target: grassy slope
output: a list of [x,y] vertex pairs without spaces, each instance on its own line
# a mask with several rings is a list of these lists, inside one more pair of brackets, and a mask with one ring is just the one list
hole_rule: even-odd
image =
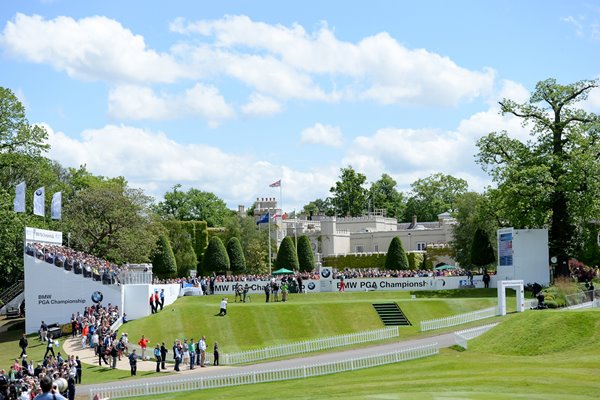
[[414,325],[409,328],[402,328],[403,335],[416,334],[421,320],[441,317],[488,307],[495,304],[495,299],[485,298],[463,299],[442,299],[422,300],[410,299],[409,294],[405,292],[361,292],[359,293],[342,293],[292,295],[288,303],[261,303],[262,297],[254,296],[252,303],[229,303],[227,317],[219,317],[215,315],[218,311],[220,298],[214,296],[192,297],[184,297],[161,312],[144,319],[129,323],[121,329],[129,333],[130,339],[136,341],[144,333],[152,342],[161,341],[172,343],[175,338],[192,337],[197,339],[204,334],[210,343],[217,339],[225,352],[230,352],[353,332],[380,328],[384,327],[372,306],[373,302],[396,301]]
[[[295,399],[332,398],[391,399],[523,399],[531,400],[597,399],[600,392],[600,381],[596,378],[600,367],[600,311],[568,312],[547,312],[543,311],[508,316],[507,321],[470,343],[470,350],[461,353],[445,348],[439,356],[381,367],[309,379],[213,390],[195,394],[194,398],[229,399],[233,398],[260,399],[267,397]],[[189,399],[189,393],[178,393],[171,395],[161,395],[161,399]]]

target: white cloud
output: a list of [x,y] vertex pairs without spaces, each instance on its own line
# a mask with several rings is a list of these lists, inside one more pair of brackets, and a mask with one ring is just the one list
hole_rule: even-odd
[[[186,23],[179,18],[170,25],[174,32],[214,37],[213,47],[218,50],[218,56],[229,61],[228,73],[266,93],[273,94],[276,87],[283,86],[282,97],[330,100],[337,100],[341,97],[370,99],[382,103],[451,105],[488,93],[492,87],[495,73],[490,69],[473,71],[460,67],[450,59],[422,49],[407,49],[388,34],[382,33],[367,37],[355,44],[338,40],[330,29],[324,24],[318,32],[309,35],[299,23],[288,27],[253,21],[246,16],[228,16],[219,20]],[[326,95],[324,90],[314,90],[313,81],[325,75],[334,79],[332,91]],[[266,81],[275,80],[277,84],[272,88],[254,74],[258,71],[267,74]],[[202,56],[191,56],[199,61],[210,52],[205,44],[197,49]],[[349,78],[351,82],[339,90],[338,78],[343,81]],[[311,91],[304,90],[307,84]],[[282,74],[286,75],[288,79],[282,79]]]
[[115,20],[100,16],[95,16],[76,20],[69,17],[61,16],[48,20],[38,15],[30,16],[18,13],[12,21],[8,21],[0,37],[0,43],[11,55],[36,63],[46,63],[76,79],[133,82],[158,82],[169,83],[187,75],[184,69],[169,54],[162,54],[147,48],[143,36],[135,35]]
[[274,99],[270,97],[257,93],[253,93],[250,97],[248,104],[243,105],[241,109],[244,114],[254,116],[268,116],[276,114],[281,112],[282,108],[281,104]]
[[231,118],[235,115],[232,107],[228,105],[215,87],[197,84],[178,96],[165,93],[156,94],[151,88],[129,85],[119,86],[111,90],[109,94],[109,113],[112,117],[129,120],[152,119],[156,120],[173,119],[186,116],[197,116],[207,119],[210,126],[216,126],[223,120]]
[[314,126],[304,129],[301,134],[301,143],[306,144],[319,144],[334,147],[339,147],[343,145],[343,136],[340,128],[336,126],[324,125],[320,123],[316,123]]
[[50,158],[58,160],[65,167],[78,167],[85,164],[92,173],[107,176],[124,176],[131,186],[146,189],[148,194],[160,198],[175,184],[180,183],[185,188],[193,187],[212,192],[226,201],[230,208],[237,209],[238,204],[251,205],[256,197],[279,196],[268,185],[281,177],[284,186],[284,206],[287,210],[298,209],[308,202],[327,193],[336,178],[337,167],[317,166],[314,170],[296,171],[284,166],[277,166],[249,155],[229,154],[216,147],[199,144],[182,145],[172,140],[165,134],[123,125],[108,125],[99,129],[91,129],[84,131],[79,139],[72,138],[61,132],[55,132],[48,124],[43,124],[49,133]]

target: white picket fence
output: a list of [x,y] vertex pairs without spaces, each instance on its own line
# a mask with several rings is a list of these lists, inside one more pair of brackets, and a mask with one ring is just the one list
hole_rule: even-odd
[[221,357],[223,364],[228,365],[247,363],[274,358],[317,351],[332,348],[377,341],[398,337],[399,335],[398,327],[387,327],[381,329],[359,332],[350,334],[327,337],[314,340],[300,342],[235,353],[223,354]]
[[497,307],[490,307],[490,308],[462,314],[436,319],[421,321],[421,331],[426,331],[444,328],[454,326],[479,320],[496,316],[497,314]]
[[362,369],[416,359],[431,356],[439,353],[439,347],[437,341],[421,346],[403,348],[396,351],[368,356],[326,363],[300,366],[276,370],[265,370],[218,376],[204,376],[170,381],[114,386],[116,387],[91,388],[89,394],[90,400],[96,395],[100,398],[107,398],[111,399],[140,396],[149,396],[175,392],[198,390],[260,383],[280,381],[312,377]]
[[468,340],[470,340],[481,335],[497,325],[499,323],[493,323],[486,325],[482,326],[468,329],[454,332],[455,343],[460,346],[466,349],[468,348]]

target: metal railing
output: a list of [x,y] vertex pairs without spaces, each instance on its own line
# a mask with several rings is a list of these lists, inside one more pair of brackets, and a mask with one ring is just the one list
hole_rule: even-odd
[[497,325],[498,323],[487,324],[483,326],[454,332],[455,343],[465,349],[469,348],[467,342],[472,339],[481,335]]
[[436,319],[421,321],[420,325],[421,327],[421,331],[425,331],[439,329],[458,325],[492,317],[497,316],[497,307],[490,307],[490,308],[452,316]]
[[2,303],[3,304],[7,304],[16,297],[19,293],[23,292],[24,288],[24,280],[19,280],[11,286],[5,289],[0,295],[0,299]]
[[153,276],[151,271],[143,272],[145,271],[130,271],[126,270],[122,271],[118,274],[118,279],[119,283],[124,284],[152,284],[152,278]]
[[[234,353],[224,354],[220,355],[221,365],[233,365],[254,362],[269,359],[311,352],[356,344],[365,343],[389,339],[400,336],[397,326],[368,331],[359,332],[350,334],[333,336],[306,341],[274,346]],[[128,347],[131,351],[134,347],[139,353],[141,349],[137,344],[129,343]],[[206,356],[207,363],[212,363],[211,352],[207,351]],[[173,356],[170,351],[167,360],[172,362]],[[152,349],[147,349],[147,354],[152,355]]]
[[90,389],[89,398],[93,399],[96,395],[100,398],[110,398],[110,399],[141,396],[149,396],[175,392],[207,389],[279,381],[312,377],[351,371],[431,356],[439,353],[439,347],[437,341],[425,345],[400,349],[396,351],[356,358],[326,363],[305,365],[289,368],[273,370],[264,370],[217,376],[205,376],[169,381],[164,381],[152,383],[134,384]]
[[590,290],[581,292],[568,295],[565,296],[566,303],[567,305],[566,309],[573,309],[590,308],[594,307],[595,301],[599,297],[600,291],[596,290]]
[[235,353],[228,354],[224,354],[222,358],[224,364],[240,364],[304,353],[313,352],[326,349],[383,340],[400,336],[397,327],[387,327],[381,329],[359,332],[350,334],[327,337],[314,340],[300,342]]

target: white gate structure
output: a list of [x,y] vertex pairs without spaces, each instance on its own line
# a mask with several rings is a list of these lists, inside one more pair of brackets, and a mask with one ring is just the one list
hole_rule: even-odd
[[506,315],[506,288],[514,288],[516,292],[517,312],[522,312],[525,310],[524,297],[524,280],[506,280],[504,281],[498,281],[497,285],[498,299],[498,315],[502,316]]

